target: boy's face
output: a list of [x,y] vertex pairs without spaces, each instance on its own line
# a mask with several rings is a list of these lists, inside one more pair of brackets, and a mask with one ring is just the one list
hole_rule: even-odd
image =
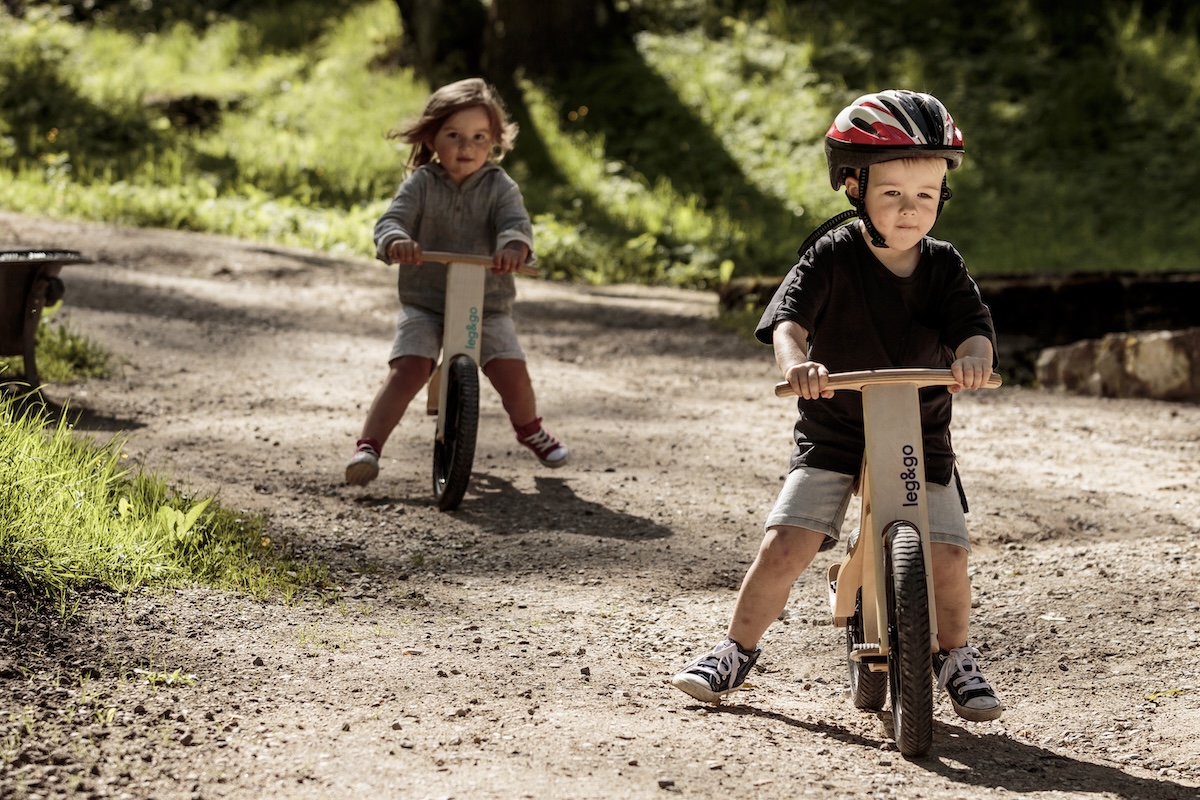
[[[944,158],[927,157],[895,160],[872,165],[870,169],[866,201],[866,209],[870,219],[891,249],[905,251],[917,246],[922,238],[930,232],[936,220],[942,184],[947,168]],[[847,178],[847,192],[857,197],[859,186],[857,178]]]
[[457,185],[461,185],[469,176],[486,164],[491,153],[493,140],[490,117],[484,108],[475,106],[458,112],[447,118],[435,135],[432,146],[440,162]]

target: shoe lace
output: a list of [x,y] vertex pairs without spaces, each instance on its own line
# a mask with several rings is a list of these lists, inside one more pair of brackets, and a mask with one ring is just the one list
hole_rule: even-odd
[[949,651],[939,671],[938,682],[938,689],[945,689],[951,682],[956,690],[961,690],[968,685],[973,689],[984,689],[992,691],[990,684],[983,676],[975,659],[981,654],[977,649],[971,646],[965,646]]
[[523,443],[540,452],[552,449],[559,446],[558,441],[543,428],[539,428],[536,432],[524,439]]
[[713,673],[723,680],[729,676],[739,666],[744,657],[735,641],[727,639],[708,653],[701,656],[692,662],[688,667]]

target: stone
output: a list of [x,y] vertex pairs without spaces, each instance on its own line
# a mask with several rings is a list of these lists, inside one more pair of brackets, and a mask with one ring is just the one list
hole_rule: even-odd
[[1186,329],[1117,333],[1042,350],[1036,363],[1037,383],[1042,388],[1102,397],[1154,399],[1172,401],[1200,401],[1200,326]]

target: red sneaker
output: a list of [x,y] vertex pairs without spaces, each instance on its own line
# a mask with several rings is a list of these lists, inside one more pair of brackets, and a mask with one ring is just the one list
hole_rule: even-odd
[[518,442],[530,449],[543,465],[552,468],[557,468],[566,464],[569,459],[569,451],[566,445],[541,425],[541,418],[537,418],[529,427],[537,426],[533,431],[524,435],[518,433],[517,438]]

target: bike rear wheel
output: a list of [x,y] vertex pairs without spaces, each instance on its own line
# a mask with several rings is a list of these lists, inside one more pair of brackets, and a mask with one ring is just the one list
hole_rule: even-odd
[[888,675],[884,672],[873,671],[869,664],[857,660],[852,657],[858,646],[864,644],[864,633],[862,599],[862,593],[860,588],[857,593],[854,616],[847,622],[846,628],[849,681],[851,699],[855,707],[862,710],[879,711],[884,707],[888,689]]
[[473,465],[478,426],[480,385],[478,367],[469,356],[459,355],[448,364],[446,408],[442,440],[435,439],[433,463],[433,491],[439,510],[452,511],[459,506],[467,489]]
[[910,757],[926,755],[931,745],[933,725],[933,695],[930,646],[931,632],[925,562],[920,533],[909,522],[894,522],[884,532],[887,575],[887,609],[891,651],[888,674],[893,716],[894,737],[901,754]]

